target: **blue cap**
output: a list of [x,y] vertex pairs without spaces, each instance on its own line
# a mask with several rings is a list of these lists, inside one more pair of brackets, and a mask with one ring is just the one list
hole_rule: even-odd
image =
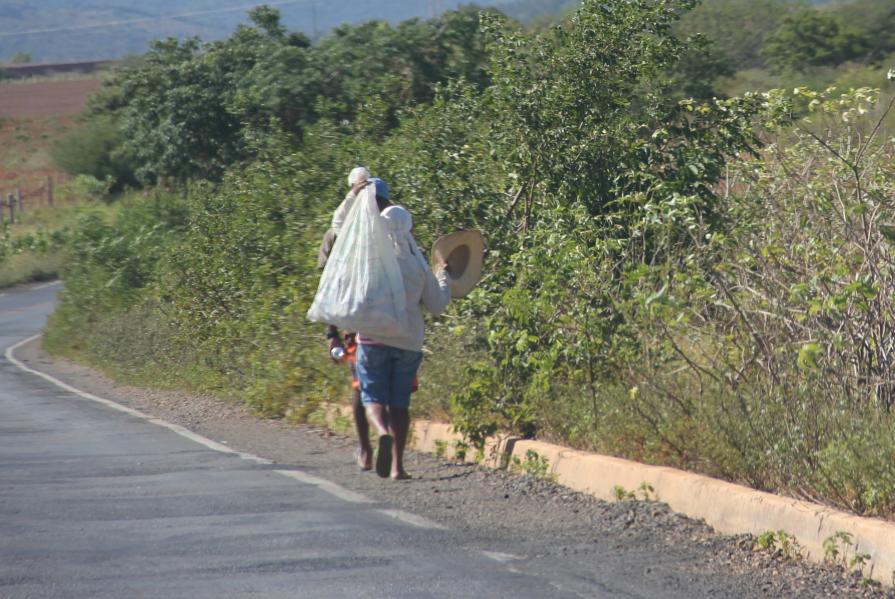
[[375,177],[369,179],[370,182],[374,183],[376,191],[376,196],[381,197],[385,199],[390,199],[389,188],[385,181]]

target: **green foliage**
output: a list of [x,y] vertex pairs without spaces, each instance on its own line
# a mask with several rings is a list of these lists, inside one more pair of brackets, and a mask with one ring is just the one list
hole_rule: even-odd
[[58,189],[56,206],[40,208],[34,207],[17,213],[15,225],[11,225],[7,222],[0,224],[0,288],[36,281],[56,280],[65,268],[74,228],[81,214],[87,211],[111,209],[104,204],[98,204],[87,195],[75,189],[74,181]]
[[842,432],[822,449],[818,457],[818,470],[830,478],[820,481],[819,486],[826,494],[838,498],[840,502],[855,511],[863,513],[886,513],[895,500],[895,469],[890,465],[895,453],[895,443],[892,439],[890,422],[884,418],[876,422],[869,418],[867,425]]
[[694,9],[683,16],[678,26],[679,31],[684,35],[702,34],[715,44],[721,60],[727,60],[737,71],[763,66],[764,62],[761,55],[761,50],[767,38],[780,24],[781,15],[786,15],[793,7],[793,3],[783,0],[704,0]]
[[33,281],[51,280],[58,277],[65,259],[65,247],[69,230],[63,226],[52,230],[41,227],[35,230],[13,236],[10,225],[4,223],[0,229],[0,289]]
[[843,531],[838,531],[823,541],[822,545],[824,549],[825,557],[825,561],[832,564],[840,563],[840,560],[845,561],[847,550],[853,546],[853,535]]
[[[895,42],[891,32],[895,30],[894,15],[888,0],[853,0],[820,7],[821,2],[802,3],[785,0],[705,0],[684,15],[676,28],[681,35],[702,35],[712,44],[712,52],[695,60],[685,59],[683,67],[692,61],[692,67],[679,74],[685,94],[701,97],[712,91],[717,95],[741,95],[745,92],[800,85],[819,88],[835,85],[842,88],[880,85],[879,69],[895,49]],[[707,62],[705,76],[699,76],[700,62]]]
[[103,181],[89,174],[82,174],[77,176],[73,179],[60,186],[58,190],[58,195],[69,195],[81,198],[97,201],[110,199],[110,193],[114,185],[114,180],[109,175]]
[[703,101],[710,101],[713,97],[721,95],[717,90],[718,79],[735,75],[734,63],[719,50],[716,44],[700,37],[695,39],[692,47],[682,55],[672,71],[674,89],[681,98],[691,98]]
[[691,255],[704,257],[681,262],[670,277],[663,267],[640,279],[643,308],[633,312],[643,349],[642,368],[631,362],[626,379],[638,392],[611,402],[625,417],[629,451],[643,451],[647,456],[676,455],[684,464],[695,447],[713,463],[716,474],[738,478],[757,486],[816,494],[858,513],[891,514],[891,469],[892,402],[887,351],[892,314],[890,250],[877,226],[891,215],[891,142],[873,136],[886,111],[871,90],[812,92],[800,88],[791,100],[779,92],[768,96],[769,102],[797,105],[806,115],[794,132],[781,132],[762,159],[734,162],[726,188],[731,190],[717,206],[720,219],[732,225],[724,232],[703,225],[694,231]]
[[756,546],[766,551],[774,552],[787,559],[796,559],[800,558],[802,554],[802,550],[796,539],[783,530],[767,531],[759,535],[756,540]]
[[[318,279],[310,247],[316,247],[315,215],[323,210],[316,195],[305,190],[325,187],[313,178],[326,176],[299,156],[286,154],[274,162],[263,162],[227,178],[222,192],[216,193],[198,184],[186,197],[162,195],[129,206],[118,221],[110,224],[91,216],[80,225],[72,245],[76,260],[66,275],[67,289],[47,339],[50,346],[70,354],[80,354],[97,363],[123,371],[130,380],[177,385],[238,395],[261,413],[272,417],[331,396],[347,385],[347,377],[328,362],[319,328],[303,319]],[[114,341],[126,339],[135,348],[124,352]],[[334,154],[322,152],[312,155],[327,164]],[[122,330],[130,324],[141,327],[127,336]]]
[[771,67],[781,71],[802,70],[811,66],[837,65],[849,60],[865,56],[870,49],[871,43],[868,37],[855,27],[850,25],[837,15],[808,8],[785,16],[778,27],[767,39],[762,53]]
[[552,478],[549,472],[549,461],[546,457],[539,454],[534,450],[530,449],[526,451],[524,459],[521,459],[517,456],[513,456],[510,461],[509,468],[511,471],[524,474],[538,478]]
[[613,488],[613,492],[614,498],[616,502],[632,501],[636,499],[635,493],[631,491],[628,491],[623,487],[619,485],[615,485]]
[[626,490],[622,485],[614,485],[612,490],[613,496],[616,502],[633,501],[637,500],[637,492],[640,493],[640,499],[644,501],[658,501],[658,498],[652,485],[644,481],[639,486],[636,492]]
[[[487,235],[486,277],[476,290],[426,329],[431,333],[416,407],[448,416],[468,440],[454,447],[459,460],[497,431],[565,440],[577,447],[693,469],[766,489],[818,497],[854,512],[887,515],[895,509],[891,361],[895,272],[883,225],[893,222],[893,144],[879,133],[886,111],[873,89],[750,93],[724,100],[680,99],[682,66],[703,44],[674,35],[677,18],[692,2],[588,2],[560,27],[530,32],[494,13],[484,13],[479,29],[462,12],[453,26],[438,22],[342,29],[313,49],[279,29],[272,12],[255,13],[256,24],[217,44],[166,43],[108,88],[97,102],[146,137],[162,114],[185,116],[173,152],[193,152],[214,140],[214,154],[198,152],[185,164],[146,145],[143,176],[218,177],[216,185],[191,180],[180,195],[163,194],[132,202],[113,223],[88,213],[71,236],[67,290],[48,331],[48,344],[143,381],[193,387],[240,399],[267,416],[304,414],[338,394],[348,395],[348,376],[328,360],[320,328],[304,318],[317,285],[316,251],[351,168],[362,163],[391,183],[395,200],[413,212],[420,246],[458,228],[481,228]],[[188,97],[207,74],[250,81],[250,86],[208,84],[208,116]],[[442,27],[464,41],[435,42],[417,57],[388,32],[398,31],[419,44]],[[161,89],[130,103],[117,86],[124,81]],[[537,473],[549,469],[540,456],[526,456],[517,467]],[[370,55],[398,66],[370,78]],[[213,124],[217,117],[251,124],[237,132]],[[319,76],[325,60],[340,65],[332,80]],[[792,546],[775,532],[774,543],[792,554]]]
[[869,47],[868,57],[872,60],[879,60],[895,51],[895,13],[889,0],[854,0],[833,8],[836,14],[843,20],[860,30],[863,34]]
[[469,449],[469,445],[463,441],[458,440],[454,442],[454,458],[461,462],[465,460]]
[[658,498],[656,494],[655,489],[652,485],[644,481],[639,485],[638,490],[641,495],[641,499],[645,501],[658,501]]
[[23,52],[19,51],[14,54],[9,60],[10,64],[16,65],[21,64],[27,64],[32,62],[32,55],[27,52]]
[[[462,173],[467,185],[485,181],[483,185],[447,193],[466,198],[467,215],[454,215],[456,225],[474,225],[489,231],[489,248],[499,260],[482,294],[473,296],[470,309],[483,317],[477,331],[493,359],[468,365],[465,388],[454,396],[455,424],[475,441],[505,425],[532,435],[563,384],[580,387],[591,401],[591,422],[597,417],[597,398],[616,360],[633,342],[612,304],[611,291],[625,287],[616,264],[660,259],[666,249],[652,244],[652,232],[638,228],[641,218],[658,219],[662,227],[682,232],[674,218],[709,218],[713,201],[710,183],[719,177],[727,153],[749,150],[754,142],[748,123],[761,102],[756,98],[701,105],[691,102],[677,104],[665,93],[670,83],[663,76],[688,48],[670,32],[680,6],[629,3],[609,6],[587,2],[566,28],[529,36],[492,17],[484,19],[491,38],[492,82],[479,106],[484,130],[459,135],[449,163],[412,164],[412,169],[439,175],[455,164],[485,172]],[[483,161],[470,164],[458,157],[482,147],[484,156],[501,156],[499,164]]]
[[289,34],[281,24],[278,10],[260,6],[250,12],[251,24],[240,26],[230,38],[208,44],[196,39],[156,41],[142,59],[118,68],[91,101],[91,122],[85,133],[75,133],[66,145],[72,150],[88,147],[95,156],[84,157],[88,164],[79,163],[66,151],[71,166],[93,174],[119,159],[125,159],[139,181],[147,184],[163,178],[183,182],[193,179],[220,180],[228,167],[253,156],[255,139],[284,132],[294,144],[301,144],[307,126],[323,118],[335,123],[355,120],[364,102],[375,96],[382,102],[376,118],[381,134],[396,126],[399,107],[432,100],[436,83],[459,77],[481,86],[485,81],[482,65],[484,52],[476,10],[462,9],[429,21],[412,20],[394,27],[384,22],[339,27],[314,47],[302,34]]
[[88,175],[98,180],[111,180],[114,191],[121,191],[125,186],[137,184],[131,165],[131,159],[122,154],[123,137],[116,121],[112,118],[99,116],[90,120],[85,128],[69,134],[58,142],[53,151],[53,159],[56,165],[72,174]]
[[447,447],[447,442],[440,439],[436,439],[434,443],[435,443],[435,454],[437,458],[442,458],[446,455]]
[[[869,553],[859,551],[853,540],[852,534],[842,531],[838,531],[823,541],[824,555],[825,562],[855,571],[863,572],[871,557]],[[867,576],[862,576],[859,583],[863,586],[880,584]]]

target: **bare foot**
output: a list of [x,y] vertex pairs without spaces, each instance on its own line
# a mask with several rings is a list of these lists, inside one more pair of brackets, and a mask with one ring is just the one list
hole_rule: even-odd
[[368,450],[366,451],[362,450],[358,450],[356,454],[356,462],[362,471],[368,471],[372,470],[372,451]]
[[412,479],[412,476],[405,471],[402,470],[398,472],[392,472],[390,476],[391,480],[407,480]]

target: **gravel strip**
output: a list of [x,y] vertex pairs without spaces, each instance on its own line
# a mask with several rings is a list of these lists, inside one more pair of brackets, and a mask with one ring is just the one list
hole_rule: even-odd
[[446,461],[425,453],[407,452],[406,468],[415,478],[401,482],[385,481],[354,466],[354,440],[321,428],[256,417],[243,407],[205,396],[147,390],[117,384],[89,368],[44,354],[36,341],[20,349],[16,355],[33,368],[53,375],[81,389],[181,425],[233,448],[274,460],[279,469],[295,468],[320,476],[394,507],[409,511],[449,527],[449,541],[485,555],[509,568],[553,579],[557,588],[587,597],[741,597],[746,598],[895,597],[893,589],[862,585],[861,574],[836,567],[817,565],[764,550],[755,550],[752,536],[720,536],[704,523],[671,512],[665,504],[652,501],[605,502],[542,479]]

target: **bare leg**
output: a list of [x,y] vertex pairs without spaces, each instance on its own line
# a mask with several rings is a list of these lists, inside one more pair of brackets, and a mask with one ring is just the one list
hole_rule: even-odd
[[372,466],[372,449],[369,438],[369,426],[359,390],[355,389],[353,396],[353,412],[356,430],[359,442],[359,466],[368,471]]
[[381,404],[371,403],[365,406],[366,410],[366,417],[369,423],[373,425],[379,436],[389,434],[388,421],[389,420],[387,411]]
[[380,404],[373,403],[366,405],[367,418],[376,430],[379,436],[375,462],[375,471],[380,477],[385,478],[389,476],[392,470],[393,450],[394,443],[393,438],[389,431],[388,424],[390,417],[388,410]]
[[409,429],[410,418],[409,415],[409,409],[389,407],[389,429],[394,439],[394,444],[392,450],[393,457],[391,471],[391,478],[399,478],[404,474],[403,461],[403,456]]

